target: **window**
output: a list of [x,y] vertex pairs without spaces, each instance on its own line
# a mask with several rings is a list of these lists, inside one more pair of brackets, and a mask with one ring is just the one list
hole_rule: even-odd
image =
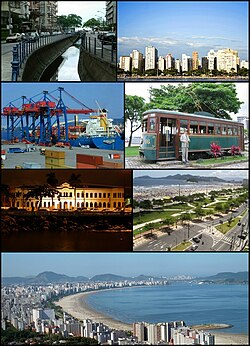
[[214,134],[214,123],[208,123],[208,134]]
[[80,197],[80,193],[77,193],[77,198],[79,198]]
[[109,192],[107,197],[109,198],[110,197],[110,193]]
[[78,201],[77,203],[77,208],[81,207],[80,206],[80,203]]
[[188,120],[180,120],[180,133],[183,132],[185,131],[183,130],[188,130]]
[[96,194],[95,192],[94,197],[97,198],[97,193]]
[[155,129],[156,119],[152,116],[150,117],[149,118],[149,127],[150,131],[154,131]]
[[69,197],[72,197],[72,192],[70,192],[69,195]]
[[106,193],[103,193],[103,198],[106,198]]
[[93,193],[90,193],[90,198],[93,198]]
[[206,129],[207,125],[206,122],[200,122],[199,127],[199,133],[202,134],[206,134]]
[[46,202],[44,202],[43,205],[43,207],[46,207]]
[[232,135],[233,134],[233,130],[231,126],[229,127],[228,128],[228,135]]
[[121,207],[121,202],[118,202],[118,208]]
[[28,201],[26,206],[29,207],[29,203]]
[[50,202],[48,202],[48,207],[50,207]]
[[102,193],[99,193],[99,198],[102,198]]
[[82,192],[81,195],[82,198],[84,198],[84,192]]
[[100,201],[99,203],[99,208],[103,207],[102,206],[102,203]]
[[118,193],[113,193],[113,198],[116,198],[117,194]]
[[215,134],[220,135],[221,133],[221,128],[219,124],[216,124],[215,127]]
[[222,128],[222,134],[225,135],[227,134],[227,128],[228,127],[224,126]]
[[238,128],[237,127],[233,127],[233,135],[238,135]]
[[113,205],[114,208],[116,208],[116,202],[114,202]]
[[197,134],[198,132],[198,122],[196,121],[190,121],[190,134]]
[[147,120],[144,120],[143,123],[142,128],[142,132],[147,132]]
[[86,193],[86,197],[87,199],[89,194],[87,193]]

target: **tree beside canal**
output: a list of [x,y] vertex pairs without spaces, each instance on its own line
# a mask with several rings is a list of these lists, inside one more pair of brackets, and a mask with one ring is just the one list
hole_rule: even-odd
[[125,95],[125,122],[129,122],[130,132],[129,140],[128,145],[130,148],[132,141],[132,137],[134,133],[135,132],[140,128],[141,128],[142,115],[145,110],[145,101],[143,97],[137,96]]

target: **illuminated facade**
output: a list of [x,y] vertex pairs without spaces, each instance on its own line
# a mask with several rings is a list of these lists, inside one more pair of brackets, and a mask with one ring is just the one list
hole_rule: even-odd
[[[77,187],[76,189],[66,182],[55,188],[56,192],[52,199],[51,195],[42,197],[41,203],[40,207],[50,210],[54,209],[61,210],[73,210],[79,208],[90,209],[94,208],[99,210],[106,209],[112,210],[119,209],[124,207],[124,187]],[[21,186],[13,189],[12,193],[14,197],[11,202],[12,207],[30,210],[37,210],[39,203],[39,199],[37,196],[28,198],[26,196],[28,192],[32,191],[36,187],[29,187]]]

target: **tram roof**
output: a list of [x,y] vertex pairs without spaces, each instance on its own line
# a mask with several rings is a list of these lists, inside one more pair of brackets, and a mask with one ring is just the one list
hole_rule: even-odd
[[[210,116],[197,113],[187,113],[175,111],[159,109],[151,109],[149,110],[144,112],[142,116],[147,115],[151,113],[155,113],[166,114],[184,116],[190,116],[195,118],[199,118],[208,119],[212,121],[214,120],[217,121],[227,122],[236,124],[244,126],[241,123],[231,120],[219,118],[217,118],[211,114]],[[205,113],[208,114],[210,113]]]

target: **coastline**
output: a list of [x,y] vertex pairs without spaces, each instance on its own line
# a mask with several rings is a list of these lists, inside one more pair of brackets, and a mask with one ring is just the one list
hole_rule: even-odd
[[[131,324],[116,320],[94,309],[87,303],[85,298],[89,295],[99,292],[108,291],[106,290],[96,290],[98,291],[84,292],[73,295],[67,296],[59,300],[56,304],[57,305],[61,306],[63,310],[79,320],[90,319],[96,321],[101,322],[106,325],[111,329],[124,330],[132,331],[133,328]],[[113,289],[108,289],[111,290]]]
[[[133,329],[131,324],[116,320],[94,309],[87,303],[85,298],[91,294],[99,293],[107,290],[98,290],[96,291],[84,292],[64,297],[54,304],[61,306],[63,310],[79,320],[90,319],[94,321],[101,322],[107,326],[112,329],[132,331]],[[246,334],[236,334],[219,331],[216,330],[221,329],[225,329],[233,326],[226,324],[213,324],[196,325],[192,327],[201,330],[205,330],[216,336],[215,337],[215,345],[247,345],[249,340],[248,335]],[[121,289],[119,288],[112,288],[108,290]]]

